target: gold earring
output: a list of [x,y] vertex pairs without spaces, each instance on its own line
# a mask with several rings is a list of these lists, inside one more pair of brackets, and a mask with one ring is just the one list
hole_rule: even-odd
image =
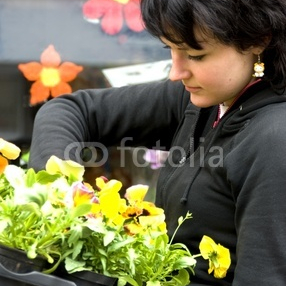
[[260,54],[258,54],[258,59],[256,63],[254,65],[254,74],[252,76],[256,78],[260,78],[264,76],[264,69],[265,71],[264,63],[261,62],[260,58]]

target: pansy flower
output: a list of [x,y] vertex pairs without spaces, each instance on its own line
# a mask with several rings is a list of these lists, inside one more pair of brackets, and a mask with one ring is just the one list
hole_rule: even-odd
[[88,188],[88,186],[81,182],[75,182],[72,186],[73,196],[73,200],[74,206],[77,206],[83,204],[98,203],[98,200],[95,195],[94,191]]
[[17,146],[12,143],[8,142],[5,140],[1,138],[0,139],[0,173],[1,175],[8,164],[9,163],[8,160],[14,160],[18,158],[20,154],[21,150]]
[[90,0],[83,4],[83,14],[86,20],[96,23],[100,23],[103,31],[110,35],[115,35],[121,31],[125,22],[129,29],[135,32],[140,32],[144,30],[141,14],[140,7],[140,0]]
[[119,192],[123,184],[119,181],[115,180],[106,181],[106,179],[102,177],[96,178],[96,185],[100,191],[98,192],[99,204],[99,208],[101,213],[107,220],[109,224],[122,225],[125,220],[121,214],[120,214],[125,207],[125,201],[120,196]]
[[204,259],[209,260],[209,267],[208,272],[209,274],[213,272],[214,270],[214,277],[217,278],[224,278],[226,275],[227,271],[230,266],[231,262],[229,249],[226,248],[219,244],[216,244],[213,239],[205,235],[204,235],[200,243],[199,247],[201,254]]
[[36,62],[31,62],[24,64],[19,64],[18,67],[19,69],[29,81],[35,81],[32,85],[30,91],[31,94],[30,103],[32,105],[46,101],[49,97],[49,96],[56,97],[62,94],[68,93],[72,93],[72,88],[68,83],[76,78],[77,74],[83,70],[83,67],[75,64],[71,62],[65,62],[61,63],[61,58],[59,54],[55,49],[53,45],[49,45],[43,52],[40,59],[40,63]]
[[148,190],[148,186],[139,184],[134,186],[129,187],[126,191],[125,197],[128,201],[128,205],[123,215],[125,217],[133,218],[133,222],[129,222],[129,223],[125,225],[125,230],[130,234],[142,233],[148,229],[155,229],[153,230],[159,229],[163,232],[166,232],[166,227],[164,211],[163,209],[156,207],[154,203],[150,202],[144,201],[144,198]]
[[150,163],[151,170],[152,169],[158,169],[164,166],[164,162],[165,162],[168,156],[169,152],[160,150],[148,149],[145,153],[143,157],[145,161]]
[[54,175],[56,174],[60,174],[65,176],[69,178],[70,180],[75,181],[82,181],[85,170],[84,167],[76,162],[69,160],[62,160],[59,158],[53,155],[49,159],[46,164],[46,171],[50,174]]

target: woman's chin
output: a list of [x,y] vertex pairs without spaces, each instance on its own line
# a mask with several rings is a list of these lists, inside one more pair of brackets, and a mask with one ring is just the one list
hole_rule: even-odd
[[208,99],[203,98],[199,98],[195,96],[190,95],[190,100],[192,103],[194,105],[200,108],[206,108],[217,105],[218,103],[211,101]]

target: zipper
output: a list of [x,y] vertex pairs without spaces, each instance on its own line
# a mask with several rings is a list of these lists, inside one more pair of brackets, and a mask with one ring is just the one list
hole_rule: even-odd
[[199,114],[198,116],[195,123],[192,136],[190,139],[190,143],[187,153],[186,151],[186,155],[182,157],[181,158],[178,163],[179,163],[179,167],[181,167],[186,161],[190,156],[191,154],[191,149],[193,148],[194,144],[194,137],[195,131],[197,127],[197,125],[199,118]]

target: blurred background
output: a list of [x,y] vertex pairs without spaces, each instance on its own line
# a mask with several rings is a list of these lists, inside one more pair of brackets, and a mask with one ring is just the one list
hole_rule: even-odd
[[[170,67],[170,56],[168,51],[163,49],[162,43],[147,33],[142,25],[139,7],[139,0],[91,0],[87,1],[79,0],[0,0],[0,137],[17,144],[23,151],[29,153],[34,116],[44,101],[32,105],[30,91],[33,81],[28,80],[23,73],[19,70],[18,65],[33,62],[41,63],[41,55],[49,45],[53,45],[62,62],[70,62],[83,67],[82,71],[77,74],[76,78],[69,83],[73,91],[86,88],[98,88],[133,84],[166,78]],[[98,175],[105,175],[110,178],[116,178],[120,180],[127,186],[136,183],[146,183],[154,188],[159,168],[154,169],[150,166],[137,168],[132,162],[132,151],[127,155],[125,168],[120,166],[119,154],[116,149],[110,148],[108,163],[102,167],[90,168],[85,174],[91,180]],[[144,153],[137,152],[140,156],[139,161],[144,159]]]

